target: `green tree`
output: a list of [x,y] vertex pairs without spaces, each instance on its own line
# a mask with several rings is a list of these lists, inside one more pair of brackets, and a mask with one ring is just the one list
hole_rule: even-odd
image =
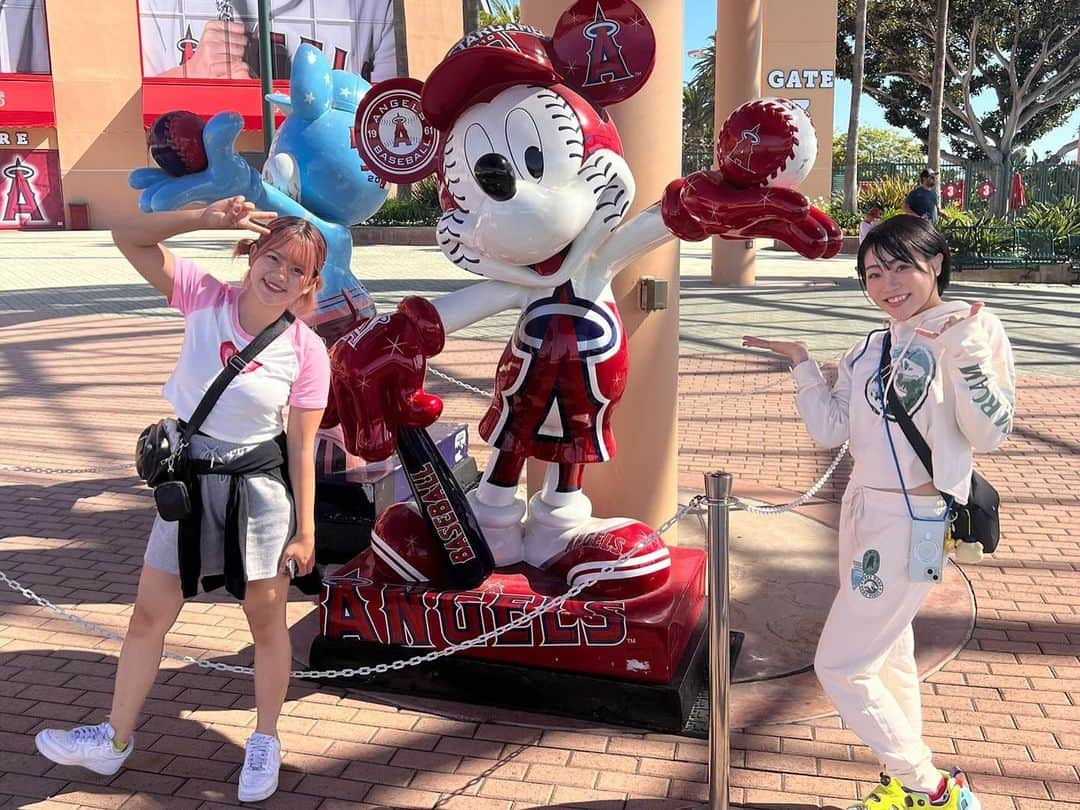
[[520,6],[510,0],[479,0],[479,27],[484,27],[489,25],[520,21]]
[[[861,128],[858,133],[858,149],[857,159],[859,163],[890,162],[903,163],[923,161],[923,152],[921,144],[915,138],[885,128]],[[842,133],[836,133],[833,140],[832,163],[834,170],[843,169],[846,154],[847,136]]]
[[[1030,144],[1065,121],[1080,104],[1080,19],[1075,0],[951,0],[948,10],[949,24],[946,36],[942,130],[951,150],[943,155],[987,159],[1001,169],[1016,146]],[[870,0],[863,89],[885,109],[887,121],[927,142],[938,7],[936,0]],[[838,73],[848,79],[852,72],[855,0],[839,0]],[[1006,187],[1004,174],[999,171],[998,187]],[[998,195],[1002,212],[1006,195]]]

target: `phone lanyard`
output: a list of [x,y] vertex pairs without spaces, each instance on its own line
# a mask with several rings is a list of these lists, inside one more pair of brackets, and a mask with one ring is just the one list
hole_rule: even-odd
[[[882,364],[880,363],[876,374],[878,390],[881,404],[882,421],[884,429],[909,515],[912,520],[939,523],[946,523],[951,510],[951,498],[946,498],[946,507],[941,517],[924,517],[916,516],[912,507],[899,462],[895,446],[891,434],[887,412],[888,402],[885,392],[883,377]],[[890,386],[892,382],[892,373],[890,379]],[[892,369],[891,361],[889,368]]]

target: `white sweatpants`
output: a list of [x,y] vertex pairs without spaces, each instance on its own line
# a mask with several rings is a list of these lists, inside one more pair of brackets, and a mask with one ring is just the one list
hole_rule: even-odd
[[[902,494],[869,489],[850,483],[843,499],[839,535],[840,589],[823,628],[815,658],[815,670],[824,689],[845,723],[875,752],[884,770],[910,788],[930,791],[938,786],[941,776],[933,764],[931,751],[922,739],[921,703],[911,623],[933,584],[911,581],[908,571],[911,520]],[[909,496],[916,516],[941,516],[946,504],[937,496]]]

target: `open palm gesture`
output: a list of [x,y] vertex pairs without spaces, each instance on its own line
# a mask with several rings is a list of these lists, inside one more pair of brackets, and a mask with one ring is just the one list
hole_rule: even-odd
[[745,347],[764,349],[787,358],[795,366],[809,359],[809,354],[805,343],[797,341],[768,340],[752,336],[744,336],[742,344]]
[[270,230],[264,225],[279,216],[274,212],[256,210],[255,205],[241,196],[235,196],[214,202],[203,210],[201,220],[202,227],[209,229],[246,229],[261,234],[267,234]]

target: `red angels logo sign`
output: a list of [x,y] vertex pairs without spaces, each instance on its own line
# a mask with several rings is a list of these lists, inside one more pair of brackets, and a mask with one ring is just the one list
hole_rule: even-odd
[[759,133],[760,123],[749,129],[742,130],[739,138],[734,147],[729,154],[728,159],[733,163],[749,172],[753,171],[752,162],[754,148],[761,140]]
[[51,150],[5,150],[0,153],[0,229],[27,229],[63,227],[63,200],[60,184],[58,152]]
[[420,99],[423,86],[418,80],[402,77],[380,82],[366,94],[357,110],[354,134],[354,141],[362,160],[375,176],[387,182],[408,183],[419,181],[431,173],[442,150],[442,138],[440,132],[425,119],[420,109]]
[[624,81],[633,78],[622,55],[622,47],[617,39],[622,26],[617,21],[606,18],[599,3],[596,8],[594,21],[582,29],[582,34],[592,43],[588,52],[588,63],[583,88],[610,82]]
[[552,39],[552,48],[557,69],[562,73],[568,86],[578,88],[590,101],[602,107],[620,102],[637,92],[648,79],[654,66],[656,42],[653,31],[643,11],[630,0],[578,0],[558,21]]
[[22,215],[27,216],[31,222],[44,222],[45,218],[42,214],[35,190],[29,181],[36,175],[34,168],[22,162],[17,156],[14,162],[3,169],[3,176],[9,180],[6,191],[6,198],[3,210],[3,220],[7,222],[15,221]]

